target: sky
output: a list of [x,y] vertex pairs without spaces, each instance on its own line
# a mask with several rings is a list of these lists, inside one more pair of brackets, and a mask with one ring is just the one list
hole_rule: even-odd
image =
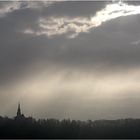
[[67,118],[79,120],[86,120],[130,118],[140,118],[140,32],[140,2],[136,1],[123,2],[99,1],[13,1],[0,1],[0,115],[12,117],[16,115],[17,106],[19,101],[21,104],[21,109],[25,116],[31,116],[37,118],[53,118],[62,119]]

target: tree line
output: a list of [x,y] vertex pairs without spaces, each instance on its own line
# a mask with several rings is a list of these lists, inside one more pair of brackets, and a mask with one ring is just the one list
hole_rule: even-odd
[[66,139],[74,138],[105,138],[140,138],[140,119],[129,119],[109,120],[100,120],[92,121],[90,120],[86,121],[74,120],[66,119],[62,120],[52,119],[40,119],[36,120],[36,119],[30,117],[28,118],[17,119],[5,117],[0,117],[0,138],[68,138]]

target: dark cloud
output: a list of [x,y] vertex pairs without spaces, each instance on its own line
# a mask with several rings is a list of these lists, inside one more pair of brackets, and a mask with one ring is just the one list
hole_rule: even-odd
[[[104,70],[111,71],[114,66],[115,70],[118,67],[126,68],[128,67],[139,66],[139,59],[140,61],[139,52],[140,50],[138,46],[130,44],[140,38],[139,37],[139,16],[124,17],[108,22],[90,33],[84,33],[80,35],[74,39],[68,39],[63,36],[50,39],[45,36],[24,35],[20,30],[30,27],[37,28],[36,21],[41,15],[41,13],[34,9],[22,9],[8,14],[8,16],[0,19],[0,28],[1,32],[0,36],[1,42],[1,76],[9,80],[10,76],[10,73],[13,77],[13,73],[17,74],[19,70],[23,72],[25,67],[37,61],[44,61],[48,62],[62,66],[71,68],[86,67],[94,68],[96,66],[104,64]],[[85,5],[83,4],[93,5],[89,3],[83,2],[66,2],[62,3],[56,3],[59,5],[66,7],[68,6],[73,8],[74,3],[79,9],[78,4]],[[71,15],[73,14],[69,11],[63,12],[62,13],[67,15]],[[50,8],[56,5],[55,4],[49,7]],[[57,9],[62,10],[60,7]],[[89,11],[84,11],[89,13]],[[58,14],[58,12],[55,13]]]
[[107,2],[103,1],[105,2],[97,1],[99,2],[95,1],[88,1],[90,2],[82,1],[66,1],[62,2],[57,2],[53,4],[51,4],[53,5],[47,8],[42,10],[42,15],[47,16],[68,16],[72,17],[79,16],[85,16],[83,17],[87,16],[88,17],[95,14],[98,10],[100,10],[104,7]]

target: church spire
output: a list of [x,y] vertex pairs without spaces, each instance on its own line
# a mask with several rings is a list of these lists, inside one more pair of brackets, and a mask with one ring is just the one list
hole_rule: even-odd
[[17,117],[21,116],[21,114],[20,103],[18,103],[17,116]]
[[19,120],[17,121],[21,120],[25,119],[25,118],[24,114],[21,114],[20,102],[19,104],[18,102],[17,115],[15,116],[15,120]]

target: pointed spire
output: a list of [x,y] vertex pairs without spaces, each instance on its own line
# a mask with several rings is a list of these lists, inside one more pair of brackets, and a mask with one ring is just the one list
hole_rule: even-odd
[[18,102],[18,109],[20,109],[20,102]]
[[20,106],[20,102],[18,103],[17,116],[21,116],[21,111]]

